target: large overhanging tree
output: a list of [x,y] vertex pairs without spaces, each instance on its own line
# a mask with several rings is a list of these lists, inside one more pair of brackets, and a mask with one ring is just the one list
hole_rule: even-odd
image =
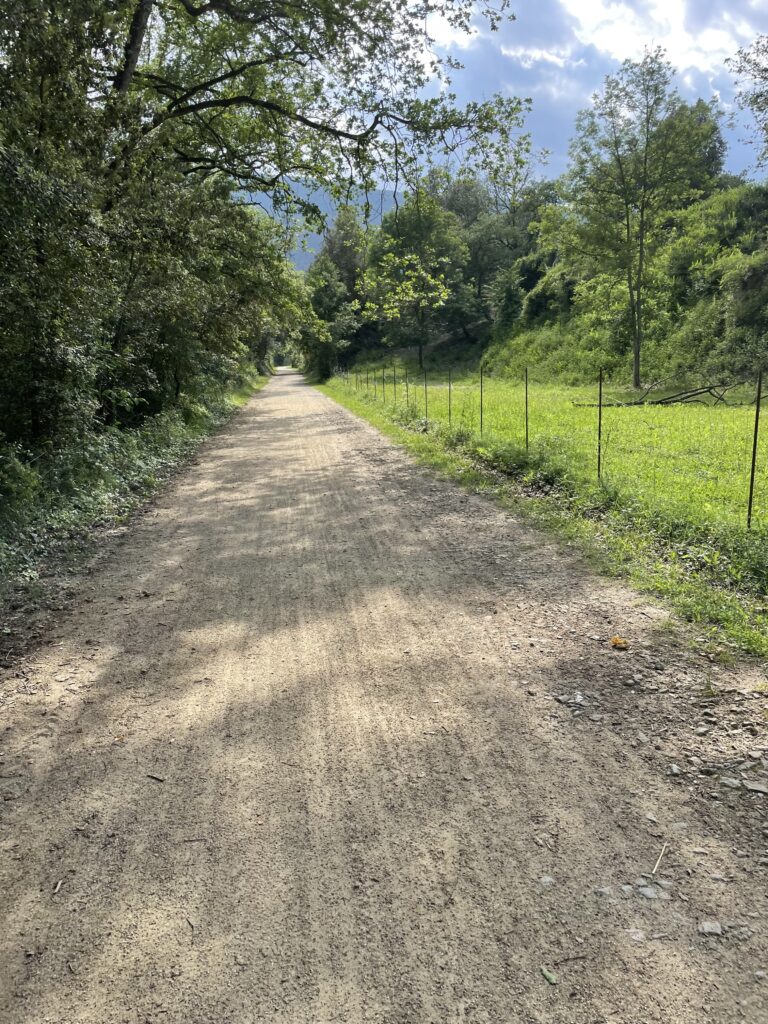
[[[4,91],[25,90],[26,109],[38,89],[40,115],[67,120],[67,110],[56,110],[54,101],[70,108],[79,101],[93,151],[104,162],[107,204],[113,201],[137,167],[144,167],[160,154],[171,158],[186,175],[226,175],[237,188],[267,195],[272,203],[312,208],[306,197],[313,187],[342,195],[352,182],[366,187],[382,183],[382,175],[407,173],[408,162],[426,153],[478,146],[517,127],[521,103],[501,96],[459,110],[446,84],[455,61],[436,57],[429,27],[439,19],[455,32],[469,31],[472,17],[484,17],[493,29],[507,14],[507,0],[477,5],[471,0],[420,0],[414,3],[371,0],[115,0],[108,4],[94,0],[10,0],[0,20],[0,52],[5,58]],[[55,78],[60,96],[47,91]]]

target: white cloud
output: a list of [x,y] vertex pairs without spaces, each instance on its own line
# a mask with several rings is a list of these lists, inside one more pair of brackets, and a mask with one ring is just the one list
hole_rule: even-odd
[[517,60],[524,68],[529,69],[538,64],[550,65],[558,68],[577,67],[585,64],[583,58],[574,62],[570,49],[559,49],[547,50],[538,48],[501,46],[501,53],[505,56]]
[[722,12],[718,28],[708,27],[694,34],[685,27],[686,0],[649,0],[641,11],[620,0],[560,0],[561,6],[574,20],[576,38],[584,45],[592,45],[615,60],[634,59],[641,57],[646,46],[661,45],[672,63],[682,70],[695,69],[708,74],[722,69],[725,59],[733,55],[740,46],[750,42],[754,33],[748,22],[742,18]]
[[441,50],[467,50],[473,47],[481,37],[482,33],[475,25],[470,26],[469,32],[465,32],[454,26],[444,17],[438,14],[432,14],[428,16],[427,27],[429,34],[434,41],[435,46]]

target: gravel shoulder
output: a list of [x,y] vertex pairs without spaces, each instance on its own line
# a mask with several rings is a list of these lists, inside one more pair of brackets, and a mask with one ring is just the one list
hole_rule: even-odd
[[[768,754],[765,676],[756,665],[717,666],[681,643],[664,609],[618,583],[594,575],[576,554],[416,465],[402,451],[289,371],[282,371],[198,456],[133,527],[113,540],[39,646],[0,673],[0,1020],[9,1024],[326,1024],[519,1024],[768,1023]],[[611,647],[615,633],[629,640],[626,652]]]

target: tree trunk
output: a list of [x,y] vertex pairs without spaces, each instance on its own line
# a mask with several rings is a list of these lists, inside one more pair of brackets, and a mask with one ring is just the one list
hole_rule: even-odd
[[645,259],[645,210],[643,205],[640,214],[638,264],[637,276],[635,286],[635,326],[633,342],[633,387],[637,389],[641,388],[641,354],[643,338],[644,263]]

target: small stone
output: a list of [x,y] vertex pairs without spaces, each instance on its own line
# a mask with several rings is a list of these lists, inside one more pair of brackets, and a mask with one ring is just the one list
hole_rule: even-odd
[[720,922],[715,920],[704,920],[699,923],[698,928],[698,932],[703,935],[721,936],[723,932]]
[[595,888],[595,894],[599,896],[608,897],[612,895],[612,888],[609,886],[603,887]]
[[656,879],[656,885],[662,889],[668,891],[672,889],[674,884],[671,880],[659,878],[660,879]]
[[724,777],[719,780],[720,781],[720,785],[732,789],[737,789],[741,788],[741,781],[730,777]]
[[645,934],[643,930],[639,929],[629,929],[629,935],[633,942],[641,942],[645,940]]
[[669,768],[669,774],[673,776],[681,776],[681,770],[678,765],[673,763]]
[[765,980],[767,975],[765,971],[759,970],[754,973],[755,979],[759,981]]
[[637,736],[637,740],[641,743],[646,744],[649,742],[649,738],[646,734],[642,732],[638,732]]
[[542,876],[539,880],[541,886],[546,889],[550,888],[556,884],[555,879],[550,876]]
[[646,898],[650,900],[654,900],[659,898],[659,893],[657,889],[652,886],[645,886],[638,889],[639,894]]
[[768,784],[762,781],[752,780],[745,780],[743,784],[745,788],[751,792],[759,793],[764,795],[768,795]]
[[695,733],[698,736],[706,736],[709,732],[709,728],[703,725],[696,728]]
[[658,820],[654,815],[650,813],[646,815],[646,819],[652,823],[657,824]]
[[620,887],[620,890],[623,896],[633,896],[635,891],[633,886],[625,884]]

